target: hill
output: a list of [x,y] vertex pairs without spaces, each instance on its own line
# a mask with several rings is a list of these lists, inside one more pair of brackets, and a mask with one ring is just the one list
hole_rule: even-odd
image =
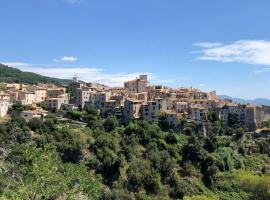
[[[1,143],[0,154],[1,171],[0,176],[0,199],[20,199],[24,200],[33,199],[55,200],[60,199],[125,200],[261,200],[270,200],[270,173],[269,140],[265,138],[257,138],[234,125],[224,128],[218,117],[213,117],[207,135],[203,135],[199,125],[183,121],[178,128],[173,127],[161,117],[156,123],[138,120],[126,124],[114,116],[103,117],[97,109],[89,106],[82,110],[68,111],[61,111],[63,117],[69,120],[65,121],[51,113],[42,120],[38,118],[34,118],[27,122],[15,115],[11,115],[11,120],[1,123],[0,132]],[[86,127],[81,125],[81,122],[86,123]],[[16,105],[11,108],[16,109]],[[213,116],[218,113],[212,113]]]
[[18,69],[10,67],[6,65],[0,64],[0,82],[4,82],[11,83],[11,82],[22,83],[34,84],[41,83],[51,83],[64,85],[68,85],[71,81],[72,80],[54,78],[43,76],[35,73],[29,72],[24,72]]

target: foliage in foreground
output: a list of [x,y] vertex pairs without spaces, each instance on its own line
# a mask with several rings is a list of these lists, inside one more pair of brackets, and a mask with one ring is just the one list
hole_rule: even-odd
[[[66,113],[67,117],[87,123],[87,127],[72,124],[72,122],[60,121],[51,114],[43,121],[36,119],[31,120],[27,123],[20,118],[12,117],[11,121],[0,125],[1,154],[0,161],[1,176],[0,181],[0,193],[3,199],[93,199],[116,200],[126,199],[135,200],[166,199],[205,200],[270,200],[270,178],[269,174],[270,160],[268,155],[256,153],[250,154],[250,145],[254,139],[237,128],[223,129],[220,123],[213,118],[215,126],[209,136],[205,137],[199,132],[199,128],[194,124],[183,123],[181,133],[168,127],[162,122],[158,124],[151,124],[144,121],[135,121],[125,125],[119,120],[111,116],[103,119],[96,110],[89,108],[85,110]],[[253,146],[253,153],[260,146]]]

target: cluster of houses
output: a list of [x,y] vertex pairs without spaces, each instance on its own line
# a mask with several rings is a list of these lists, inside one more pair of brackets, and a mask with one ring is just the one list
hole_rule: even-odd
[[230,115],[234,116],[239,124],[249,130],[254,130],[261,127],[262,123],[270,119],[270,107],[261,105],[243,105],[234,103],[230,100],[221,99],[216,95],[216,91],[204,92],[194,88],[171,88],[160,85],[150,85],[147,79],[147,75],[141,75],[137,78],[126,82],[124,82],[124,87],[109,87],[104,85],[89,83],[83,83],[74,78],[73,82],[70,86],[73,96],[71,103],[79,107],[83,108],[87,103],[99,109],[102,114],[110,113],[122,118],[123,120],[127,122],[134,119],[143,119],[152,122],[158,120],[158,117],[162,115],[166,119],[168,123],[174,126],[178,125],[180,121],[184,119],[190,121],[200,124],[209,123],[208,116],[209,112],[216,111],[224,125],[228,124]]
[[[55,111],[61,108],[61,105],[69,102],[69,96],[66,92],[66,87],[59,87],[53,84],[42,84],[32,85],[16,83],[0,83],[0,89],[1,87],[0,96],[0,117],[3,117],[7,115],[8,110],[11,105],[16,103],[23,105],[27,105],[35,107],[40,103],[44,103],[45,102],[48,106],[49,110]],[[34,117],[41,117],[46,115],[49,112],[40,108],[36,108],[36,110],[32,110],[26,111],[21,112],[21,116],[27,121]]]
[[82,108],[86,105],[90,105],[99,109],[102,114],[112,114],[122,119],[126,122],[135,119],[143,119],[152,122],[157,121],[159,116],[163,116],[170,125],[177,126],[182,119],[200,124],[209,123],[208,117],[210,112],[214,111],[218,113],[219,117],[224,125],[228,124],[230,116],[233,115],[242,126],[251,131],[261,127],[262,123],[270,119],[270,107],[261,105],[245,105],[234,103],[230,100],[221,99],[216,95],[216,91],[204,92],[191,87],[187,88],[172,88],[159,85],[150,85],[146,75],[140,75],[138,78],[125,82],[123,87],[110,87],[102,84],[94,83],[86,83],[79,81],[76,76],[68,88],[47,84],[30,85],[16,84],[2,84],[0,87],[5,89],[0,94],[0,117],[3,117],[7,112],[9,105],[16,102],[25,105],[33,105],[44,101],[48,110],[46,111],[39,109],[30,112],[24,111],[22,116],[26,116],[29,121],[29,115],[34,114],[40,116],[46,114],[47,111],[54,112],[60,109],[65,109],[70,111],[78,108]]

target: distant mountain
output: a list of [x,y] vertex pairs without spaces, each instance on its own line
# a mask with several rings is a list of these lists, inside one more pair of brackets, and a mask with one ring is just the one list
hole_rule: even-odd
[[230,96],[224,95],[220,95],[218,96],[222,99],[230,99],[234,102],[243,104],[248,103],[256,105],[266,105],[270,106],[270,99],[264,98],[257,98],[253,100],[242,99],[240,98],[235,98]]
[[14,82],[19,83],[26,83],[30,84],[45,83],[51,83],[63,85],[68,85],[71,81],[72,80],[65,79],[61,79],[48,77],[40,75],[35,73],[29,72],[24,72],[18,69],[10,67],[6,65],[0,64],[0,82],[5,82],[10,83]]

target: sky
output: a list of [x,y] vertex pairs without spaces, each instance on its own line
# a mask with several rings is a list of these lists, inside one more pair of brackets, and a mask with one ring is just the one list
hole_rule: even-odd
[[150,84],[161,84],[173,87],[192,86],[205,91],[217,90],[217,94],[222,94],[249,99],[258,98],[270,98],[270,0],[264,0],[257,1],[251,0],[127,0],[0,0],[0,7],[0,62],[25,71],[30,71],[53,77],[70,78],[75,74],[82,80],[92,82],[99,82],[119,86],[123,85],[123,81],[132,79],[141,74],[149,74]]

